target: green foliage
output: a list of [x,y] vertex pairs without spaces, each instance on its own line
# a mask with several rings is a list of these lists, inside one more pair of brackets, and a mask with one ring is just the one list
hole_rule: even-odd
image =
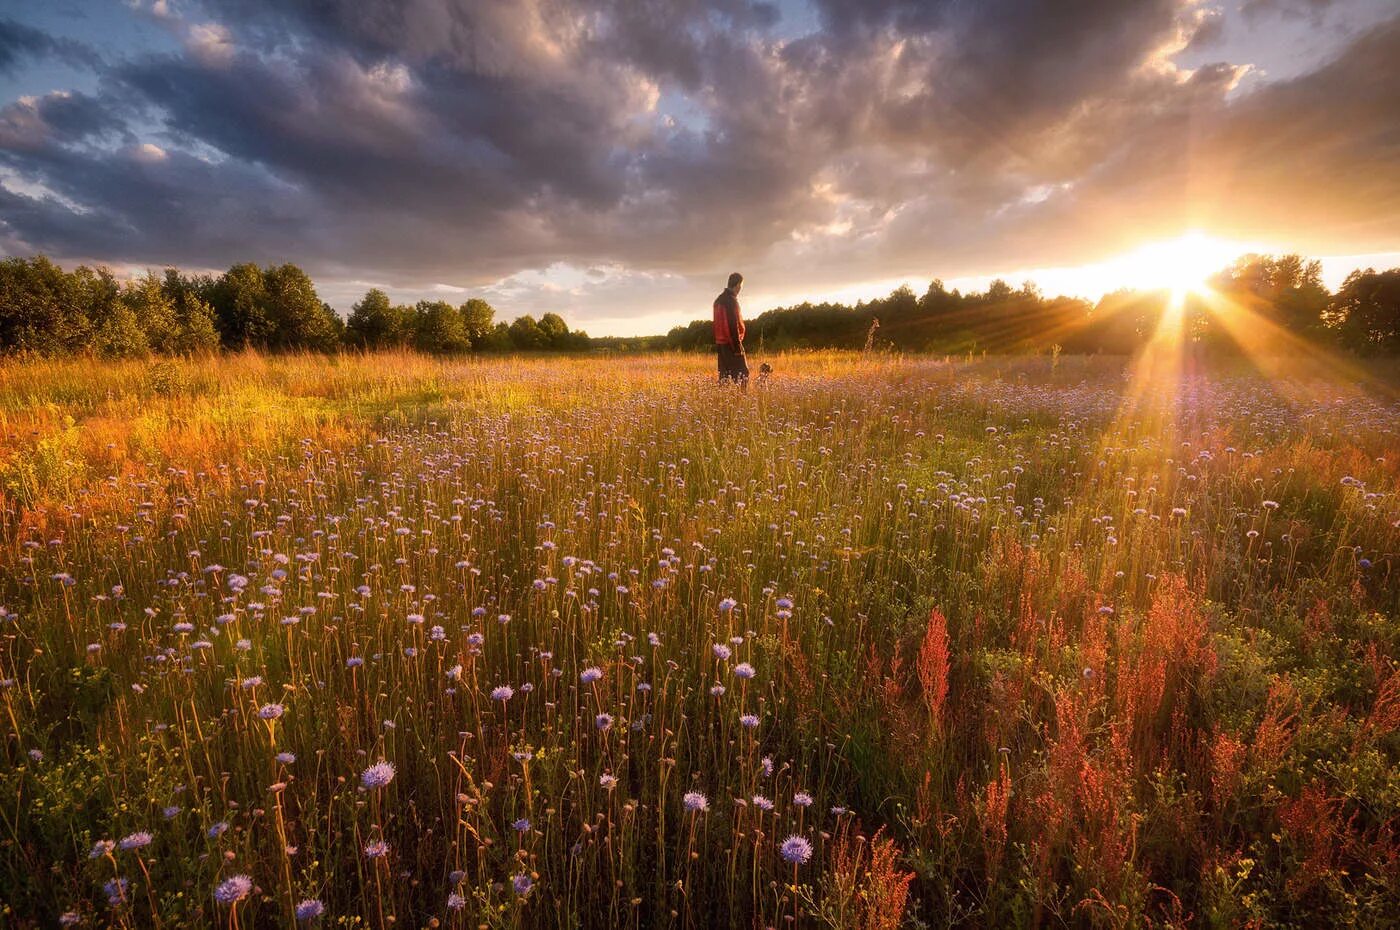
[[265,276],[262,269],[251,263],[241,263],[233,266],[216,280],[210,282],[202,295],[214,310],[223,346],[231,348],[244,348],[269,345],[276,327],[269,313]]
[[411,308],[391,304],[389,297],[381,289],[371,289],[353,307],[346,326],[346,342],[353,347],[367,349],[401,348],[414,341],[414,316]]
[[480,298],[470,298],[461,305],[459,309],[467,335],[474,349],[484,348],[487,340],[492,332],[495,310],[488,302]]
[[465,324],[457,308],[443,301],[421,301],[416,305],[414,319],[414,344],[421,351],[439,353],[461,353],[470,349],[471,344]]
[[1378,272],[1367,269],[1355,271],[1349,276],[1333,299],[1327,313],[1327,322],[1345,347],[1361,353],[1400,353],[1400,269]]
[[147,335],[111,273],[105,269],[95,271],[82,267],[73,274],[78,290],[76,297],[80,305],[85,307],[90,332],[89,348],[100,356],[106,358],[140,357],[149,353],[151,347]]
[[527,314],[518,318],[510,324],[509,333],[514,348],[524,351],[543,349],[548,347],[548,336],[533,317]]

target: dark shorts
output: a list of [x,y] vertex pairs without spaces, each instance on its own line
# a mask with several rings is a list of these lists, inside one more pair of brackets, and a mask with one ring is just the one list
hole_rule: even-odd
[[746,382],[750,376],[745,356],[737,352],[728,344],[717,344],[719,381],[724,382],[729,381]]

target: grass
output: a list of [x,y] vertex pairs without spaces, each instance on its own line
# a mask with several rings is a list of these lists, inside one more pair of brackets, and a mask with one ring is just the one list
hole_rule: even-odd
[[294,926],[299,908],[321,926],[584,927],[1210,926],[1387,925],[1400,902],[1400,499],[1400,407],[1382,382],[1221,366],[1132,388],[1144,362],[1070,357],[942,360],[818,353],[777,358],[778,379],[745,395],[712,384],[709,357],[445,361],[404,354],[338,358],[237,356],[190,362],[11,362],[0,365],[0,484],[4,497],[0,635],[0,913],[13,926]]

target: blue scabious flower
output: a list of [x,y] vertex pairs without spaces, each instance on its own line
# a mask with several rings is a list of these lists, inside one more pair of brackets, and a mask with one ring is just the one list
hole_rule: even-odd
[[143,831],[139,831],[128,835],[118,842],[121,850],[134,850],[149,845],[153,839],[152,835],[148,832]]
[[361,780],[363,787],[370,789],[376,789],[389,785],[396,773],[394,766],[386,761],[381,761],[370,766],[362,773]]
[[593,666],[584,669],[580,675],[580,681],[584,684],[590,684],[599,680],[603,677],[603,672],[600,667]]
[[515,876],[512,880],[512,888],[515,894],[522,897],[530,893],[533,887],[533,880],[527,875],[522,873]]
[[746,662],[737,664],[733,670],[735,676],[741,679],[749,680],[756,676],[756,671],[751,664]]
[[514,689],[507,685],[502,685],[493,689],[490,696],[492,700],[503,702],[509,701],[514,696]]
[[604,713],[600,713],[595,718],[595,725],[597,729],[604,731],[610,729],[615,719],[610,714]]
[[750,729],[758,727],[760,721],[758,716],[750,714],[745,714],[740,717],[740,721],[743,726]]
[[726,645],[718,643],[712,645],[712,651],[715,657],[721,661],[728,660],[731,655],[731,649]]
[[692,791],[684,794],[683,799],[683,805],[686,810],[693,812],[700,812],[708,810],[709,806],[709,800],[703,793],[696,791]]
[[719,611],[722,613],[726,613],[734,609],[737,605],[737,600],[727,597],[720,601],[719,606]]
[[295,906],[295,916],[298,921],[310,921],[323,915],[325,910],[324,904],[319,899],[304,899]]
[[242,873],[231,877],[218,885],[215,889],[213,894],[216,901],[222,904],[231,905],[247,897],[251,894],[253,887],[252,879]]
[[363,852],[366,857],[372,859],[380,858],[388,854],[389,848],[388,844],[381,840],[374,840],[365,845]]
[[109,904],[115,907],[124,901],[129,884],[128,880],[123,877],[117,877],[104,882],[103,891],[107,895]]
[[811,858],[813,850],[810,842],[804,837],[795,834],[786,838],[780,846],[779,851],[782,858],[789,863],[796,865],[804,864]]
[[797,792],[793,798],[793,804],[800,807],[807,807],[813,805],[813,799],[811,795],[805,792]]
[[453,892],[448,895],[446,906],[451,910],[462,910],[466,905],[465,898],[457,892]]
[[276,720],[283,716],[285,712],[285,705],[274,703],[264,704],[259,710],[258,714],[260,718],[266,721]]
[[531,824],[529,820],[525,818],[520,818],[512,823],[512,829],[519,833],[528,833],[531,829]]

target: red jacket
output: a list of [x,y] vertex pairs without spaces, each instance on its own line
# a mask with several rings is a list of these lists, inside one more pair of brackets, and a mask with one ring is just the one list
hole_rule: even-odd
[[741,349],[745,333],[745,325],[743,321],[737,296],[727,287],[715,300],[713,306],[714,330],[714,340],[717,345],[730,345]]

